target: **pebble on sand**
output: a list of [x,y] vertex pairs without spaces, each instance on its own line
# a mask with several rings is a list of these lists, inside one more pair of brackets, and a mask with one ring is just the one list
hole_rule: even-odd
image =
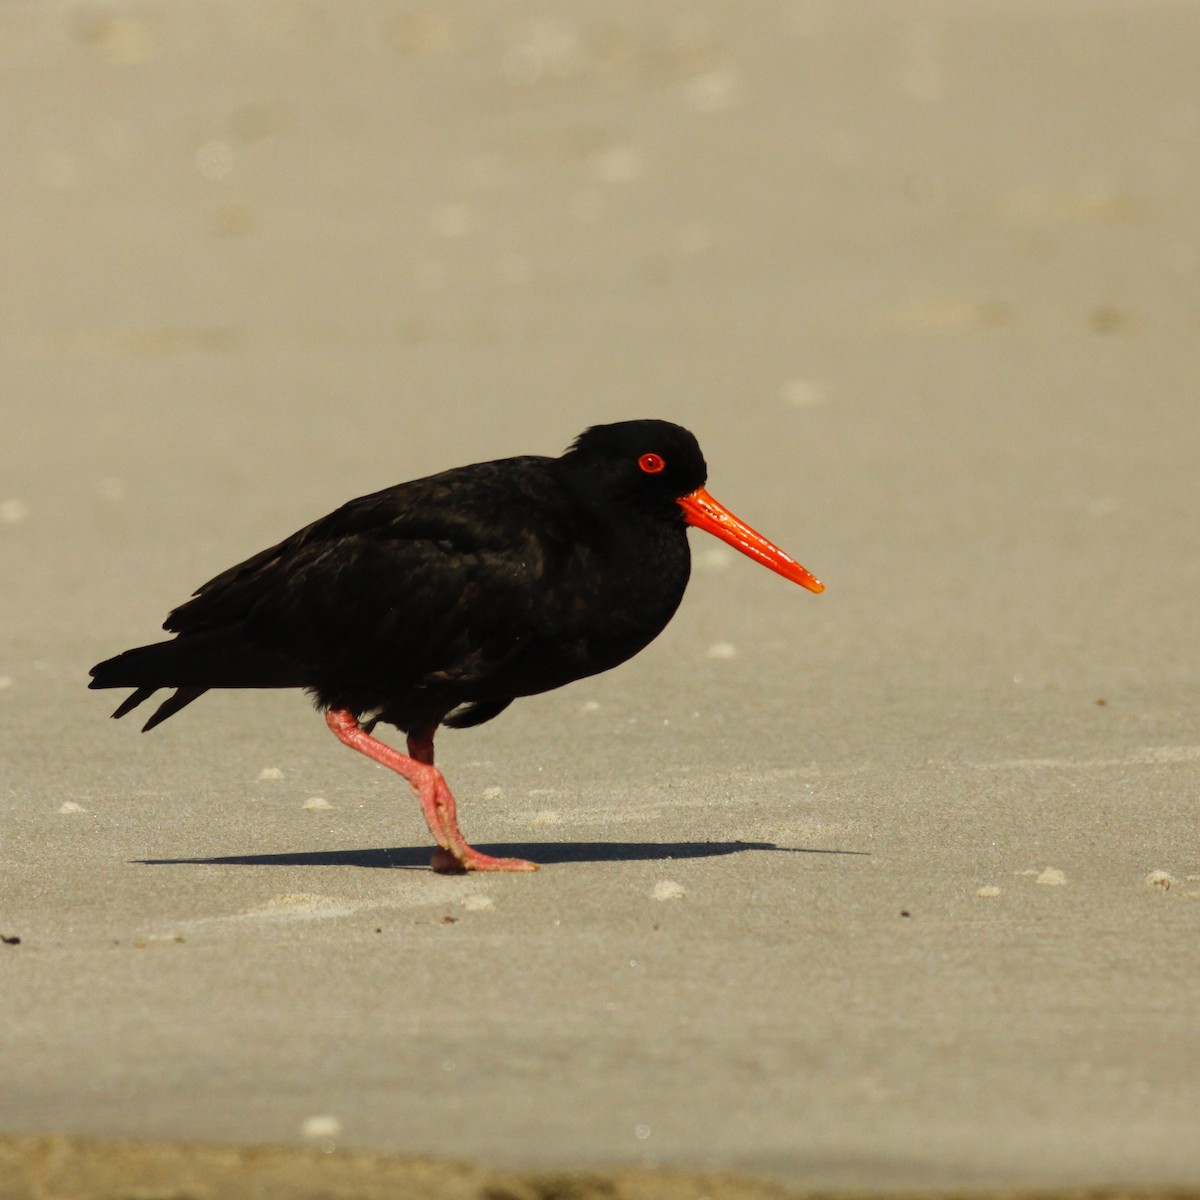
[[653,899],[659,901],[664,901],[684,898],[686,893],[682,885],[677,882],[669,880],[662,880],[655,884],[650,894]]
[[325,1114],[312,1116],[304,1120],[301,1126],[301,1134],[306,1138],[316,1140],[325,1140],[334,1139],[340,1136],[342,1132],[342,1125],[339,1119],[331,1115]]

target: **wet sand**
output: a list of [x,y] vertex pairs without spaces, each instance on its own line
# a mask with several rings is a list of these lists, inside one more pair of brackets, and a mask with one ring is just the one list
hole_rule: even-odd
[[178,1200],[422,1200],[691,1200],[700,1195],[716,1200],[788,1200],[799,1195],[778,1184],[710,1174],[637,1170],[523,1173],[499,1171],[456,1163],[392,1157],[353,1151],[271,1147],[244,1148],[176,1143],[103,1142],[55,1137],[0,1138],[0,1179],[6,1200],[69,1197],[73,1200],[125,1200],[129,1197],[169,1196]]
[[[642,1169],[580,1172],[505,1172],[457,1163],[388,1157],[364,1152],[273,1147],[238,1148],[176,1143],[102,1142],[46,1136],[0,1139],[0,1179],[12,1200],[68,1196],[75,1200],[110,1200],[163,1195],[190,1200],[450,1200],[696,1200],[817,1200],[821,1193],[796,1191],[778,1183],[724,1175]],[[1168,1196],[1173,1200],[1192,1200],[1196,1191],[1155,1192],[1133,1188],[1041,1192],[893,1192],[893,1200],[915,1200],[931,1194],[945,1200],[1009,1200],[1016,1196],[1054,1196],[1067,1200],[1139,1200]],[[876,1192],[839,1191],[841,1200],[880,1195]]]
[[[8,5],[0,15],[2,199],[0,565],[0,1121],[7,1163],[41,1161],[25,1135],[316,1149],[459,1163],[477,1192],[491,1172],[670,1171],[750,1177],[808,1191],[1190,1186],[1200,1181],[1200,855],[1197,851],[1200,531],[1197,521],[1200,21],[1190,3],[1030,3],[504,6],[157,4]],[[154,637],[165,612],[211,575],[355,495],[468,460],[560,450],[588,424],[639,416],[679,420],[701,438],[714,494],[828,583],[814,598],[694,532],[695,578],[672,627],[636,661],[438,741],[467,835],[485,849],[539,860],[536,877],[448,879],[430,874],[424,822],[403,785],[340,748],[299,695],[211,695],[145,738],[84,683],[92,662]],[[86,1179],[104,1152],[63,1150]]]

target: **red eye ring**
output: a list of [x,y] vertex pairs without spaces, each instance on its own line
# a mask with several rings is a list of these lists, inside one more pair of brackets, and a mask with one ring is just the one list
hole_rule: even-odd
[[651,452],[641,455],[638,461],[638,465],[643,472],[653,474],[662,472],[666,466],[665,460],[660,455]]

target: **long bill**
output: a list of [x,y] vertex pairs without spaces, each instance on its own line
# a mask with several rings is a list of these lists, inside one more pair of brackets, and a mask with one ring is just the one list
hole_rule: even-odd
[[687,523],[711,533],[762,565],[816,593],[824,591],[824,585],[802,566],[772,543],[743,522],[717,501],[703,487],[677,500],[684,511]]

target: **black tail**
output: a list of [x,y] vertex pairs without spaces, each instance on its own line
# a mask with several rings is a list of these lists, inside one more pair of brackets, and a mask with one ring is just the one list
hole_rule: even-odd
[[92,667],[90,688],[96,689],[134,685],[136,690],[119,705],[112,715],[119,720],[156,693],[160,688],[174,685],[177,689],[156,710],[143,727],[143,731],[148,731],[202,695],[207,687],[184,684],[183,674],[189,673],[187,659],[194,658],[191,653],[179,653],[187,645],[177,640],[132,649]]
[[201,696],[212,687],[274,687],[303,686],[292,668],[276,659],[210,634],[183,635],[169,641],[134,648],[98,664],[90,672],[92,689],[131,687],[136,689],[112,713],[113,718],[122,718],[162,688],[175,688],[173,694],[160,704],[143,727],[143,731],[150,730]]

